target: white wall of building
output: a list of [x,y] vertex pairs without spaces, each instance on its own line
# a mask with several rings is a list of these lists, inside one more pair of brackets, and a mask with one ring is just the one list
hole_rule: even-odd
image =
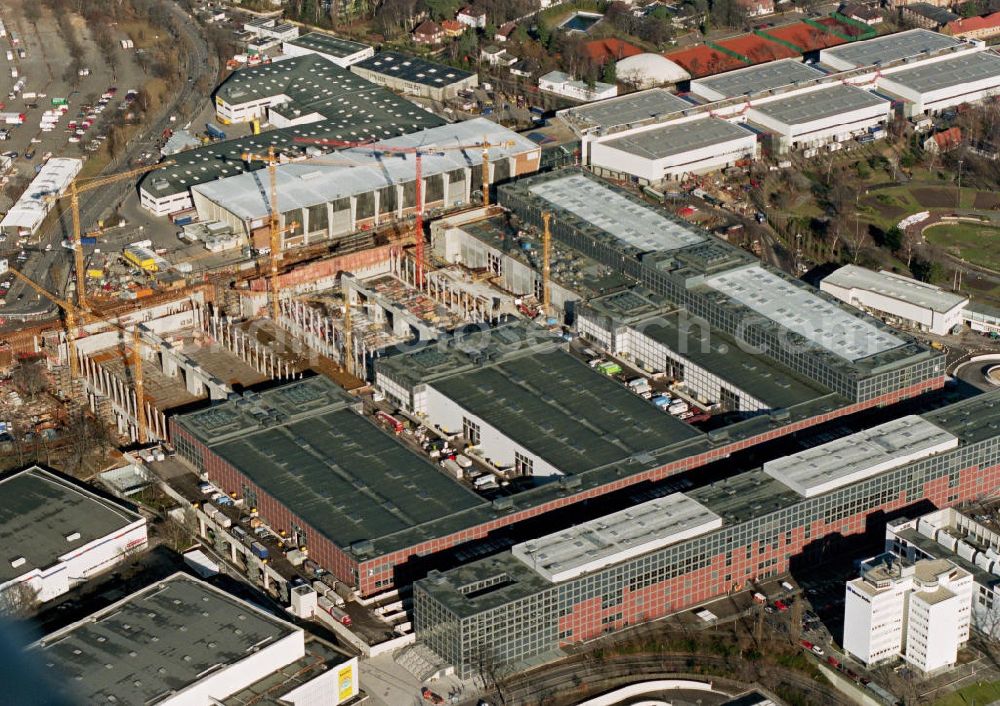
[[825,279],[820,284],[820,289],[848,304],[875,313],[903,320],[918,328],[939,335],[946,335],[956,326],[961,325],[963,313],[968,301],[960,303],[948,310],[941,312],[915,302],[905,301],[874,290],[842,286]]
[[[891,105],[887,100],[884,104],[869,106],[845,112],[838,115],[801,123],[785,123],[764,113],[760,109],[752,108],[747,113],[748,121],[758,124],[779,136],[779,151],[786,151],[791,148],[804,148],[821,145],[834,141],[844,141],[881,124],[886,124],[890,121]],[[800,96],[801,100],[808,101],[810,96],[806,93]]]
[[[924,673],[932,673],[956,664],[959,646],[968,640],[971,604],[972,576],[964,573],[964,578],[957,582],[948,582],[948,588],[941,588],[934,592],[916,592],[910,597],[907,629],[905,659]],[[949,592],[949,597],[943,599],[930,597]]]
[[603,142],[594,142],[590,148],[590,162],[592,166],[634,176],[652,183],[664,180],[678,180],[688,173],[700,174],[718,171],[733,165],[739,160],[757,157],[757,143],[755,134],[749,133],[743,137],[657,159],[649,159],[636,154],[618,149]]
[[854,656],[866,665],[876,664],[898,656],[902,648],[905,602],[905,591],[902,585],[895,585],[886,590],[871,595],[860,584],[864,579],[856,579],[847,583],[845,595],[845,609],[843,647],[846,652]]
[[478,455],[486,459],[498,468],[513,468],[515,464],[515,452],[532,461],[532,475],[536,477],[551,477],[564,475],[561,471],[550,464],[540,456],[515,442],[485,420],[471,413],[433,387],[432,383],[426,387],[426,415],[429,423],[449,434],[463,434],[463,420],[467,419],[479,426]]
[[[16,583],[26,583],[37,592],[39,602],[46,602],[66,593],[72,588],[119,563],[124,559],[127,552],[142,551],[147,547],[147,527],[145,518],[138,518],[127,526],[110,535],[95,540],[61,556],[52,566],[34,569],[19,577],[0,586],[0,593]],[[14,559],[17,549],[13,549],[14,554],[6,560]]]
[[304,633],[300,630],[296,630],[277,641],[263,646],[256,652],[239,662],[222,668],[161,702],[165,706],[201,706],[226,697],[262,679],[280,668],[305,656]]
[[346,68],[350,66],[374,55],[374,47],[367,47],[352,54],[343,57],[339,57],[319,51],[296,45],[285,41],[282,48],[282,52],[286,58],[298,57],[313,54],[323,58],[341,67]]
[[193,207],[191,193],[186,189],[180,192],[166,194],[162,196],[158,196],[145,188],[145,184],[152,184],[154,177],[148,177],[140,191],[140,203],[143,208],[156,216],[163,217]]

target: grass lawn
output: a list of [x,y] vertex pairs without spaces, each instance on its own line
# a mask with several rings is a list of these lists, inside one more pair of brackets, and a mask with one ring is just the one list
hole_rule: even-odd
[[924,232],[925,239],[930,243],[945,248],[949,253],[962,258],[971,263],[996,270],[1000,270],[1000,228],[967,223],[933,225]]
[[950,694],[936,702],[934,706],[978,706],[983,706],[1000,699],[1000,682],[993,682],[980,685],[972,685]]

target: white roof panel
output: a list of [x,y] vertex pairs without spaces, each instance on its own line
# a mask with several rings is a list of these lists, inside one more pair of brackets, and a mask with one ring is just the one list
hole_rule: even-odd
[[948,312],[969,302],[968,297],[948,292],[937,286],[883,270],[878,272],[854,265],[845,265],[826,277],[822,282],[848,289],[854,289],[868,291],[940,313]]
[[767,462],[763,466],[764,472],[805,497],[813,497],[901,466],[913,461],[958,447],[958,438],[919,416],[910,415],[792,455]]
[[46,196],[62,194],[82,168],[82,160],[71,158],[51,158],[43,164],[41,169],[18,200],[11,208],[0,223],[0,228],[28,228],[33,230],[39,226],[49,211],[51,204],[45,201]]
[[683,224],[671,220],[655,210],[643,206],[630,200],[595,181],[579,174],[575,174],[562,178],[540,182],[529,187],[530,192],[596,226],[630,246],[644,252],[670,251],[702,242],[706,239],[705,235]]
[[853,362],[904,345],[902,339],[878,327],[863,315],[855,314],[827,301],[804,286],[799,286],[756,265],[741,269],[733,270],[709,277],[704,281],[707,286],[735,300],[798,335],[846,360]]
[[514,556],[553,583],[564,581],[699,535],[721,527],[723,519],[700,503],[679,492],[662,498],[655,499],[625,510],[583,523],[567,530],[516,545],[511,549]]

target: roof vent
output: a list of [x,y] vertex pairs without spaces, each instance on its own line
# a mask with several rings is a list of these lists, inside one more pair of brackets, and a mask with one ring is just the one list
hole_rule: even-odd
[[10,564],[12,568],[18,568],[26,563],[25,557],[21,556],[11,559]]
[[66,541],[71,542],[79,540],[81,536],[80,532],[73,532],[66,535]]

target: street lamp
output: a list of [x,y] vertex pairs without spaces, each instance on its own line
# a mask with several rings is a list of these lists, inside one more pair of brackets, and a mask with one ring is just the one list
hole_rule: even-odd
[[956,208],[961,208],[961,186],[962,168],[964,160],[959,159],[958,162],[958,192]]

